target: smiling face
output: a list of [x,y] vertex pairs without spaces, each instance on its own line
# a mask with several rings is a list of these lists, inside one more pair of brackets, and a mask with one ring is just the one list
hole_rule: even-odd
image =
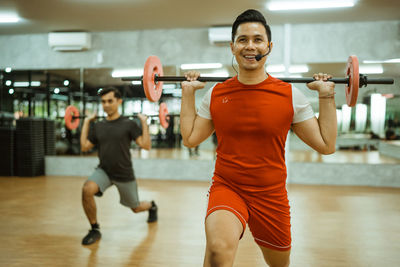
[[264,69],[264,65],[267,57],[263,57],[260,61],[255,60],[255,56],[259,54],[263,55],[269,52],[272,47],[272,43],[269,43],[268,38],[265,27],[261,23],[257,22],[246,22],[248,23],[243,23],[238,26],[233,42],[231,42],[231,48],[233,55],[234,55],[239,66],[239,69],[243,71],[248,71]]

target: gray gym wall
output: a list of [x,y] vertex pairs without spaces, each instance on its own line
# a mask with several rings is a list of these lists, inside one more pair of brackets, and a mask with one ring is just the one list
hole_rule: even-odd
[[[141,68],[149,55],[158,55],[164,65],[179,65],[186,62],[218,62],[231,65],[231,54],[229,46],[218,46],[209,44],[207,28],[194,29],[149,30],[125,32],[92,32],[92,47],[89,51],[79,52],[53,52],[48,45],[48,34],[0,35],[0,68],[11,66],[16,69],[76,68],[114,67],[119,68]],[[302,63],[339,62],[345,62],[348,56],[354,54],[358,56],[360,60],[371,59],[385,59],[399,56],[400,50],[400,21],[381,21],[379,22],[338,23],[291,25],[291,63],[298,64]],[[269,63],[276,64],[283,62],[284,42],[284,25],[272,25],[272,34],[274,45],[273,51],[269,57]],[[103,54],[103,62],[98,63],[97,58],[98,52]]]

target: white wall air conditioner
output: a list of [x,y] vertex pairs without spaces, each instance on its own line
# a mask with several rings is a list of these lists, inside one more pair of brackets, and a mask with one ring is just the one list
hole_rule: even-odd
[[90,33],[86,32],[50,32],[48,36],[48,43],[51,48],[56,51],[78,51],[87,50],[91,48],[91,37]]
[[224,27],[220,26],[222,27],[212,27],[208,29],[208,34],[209,42],[212,44],[222,45],[229,44],[231,41],[231,27]]

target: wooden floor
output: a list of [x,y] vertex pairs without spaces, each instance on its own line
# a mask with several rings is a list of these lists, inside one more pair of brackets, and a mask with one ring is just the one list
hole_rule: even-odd
[[[86,247],[80,244],[82,237],[87,233],[88,225],[81,206],[81,187],[85,180],[85,177],[38,177],[34,178],[0,177],[0,266],[153,266],[202,266],[205,241],[203,225],[206,203],[207,182],[138,180],[141,200],[155,199],[159,206],[159,222],[149,225],[145,222],[147,213],[135,214],[119,204],[118,192],[115,187],[110,188],[101,199],[97,199],[99,220],[103,236],[99,243]],[[400,189],[363,187],[288,185],[292,214],[293,246],[290,266],[361,266],[400,266]],[[247,229],[240,243],[234,266],[266,266],[259,250]]]

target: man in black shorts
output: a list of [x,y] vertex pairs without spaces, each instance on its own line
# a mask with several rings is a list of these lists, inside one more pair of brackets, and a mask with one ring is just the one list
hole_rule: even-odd
[[100,91],[101,102],[103,109],[107,115],[105,120],[95,123],[89,132],[90,123],[96,119],[96,114],[87,117],[84,121],[80,139],[81,149],[84,153],[97,145],[100,163],[93,173],[84,184],[82,192],[82,202],[85,213],[92,228],[82,241],[82,245],[89,245],[102,238],[97,220],[97,211],[94,196],[102,196],[105,190],[112,185],[116,185],[120,195],[120,203],[130,208],[136,213],[149,210],[149,215],[147,221],[149,223],[157,221],[157,207],[154,201],[139,201],[137,187],[132,165],[130,151],[131,143],[133,139],[139,147],[148,150],[152,147],[147,122],[147,117],[141,114],[138,115],[141,122],[141,128],[133,121],[120,115],[118,109],[122,101],[120,92],[115,88],[107,88]]

